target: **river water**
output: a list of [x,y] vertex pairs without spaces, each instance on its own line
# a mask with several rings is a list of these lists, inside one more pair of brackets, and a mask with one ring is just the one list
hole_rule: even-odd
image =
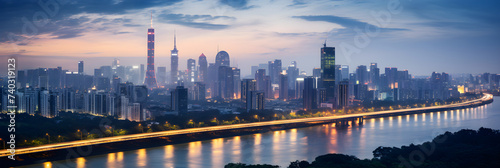
[[98,167],[117,168],[140,167],[210,168],[214,167],[221,168],[227,163],[270,164],[287,167],[291,161],[300,160],[312,161],[317,156],[329,153],[339,153],[353,155],[361,159],[372,158],[372,151],[381,146],[398,147],[412,143],[420,143],[432,140],[432,138],[447,131],[453,132],[466,128],[476,130],[481,127],[500,129],[500,106],[499,97],[495,97],[493,103],[479,107],[452,111],[445,111],[389,117],[366,119],[363,126],[351,126],[347,128],[336,128],[331,124],[327,124],[303,128],[292,129],[248,135],[200,141],[113,153],[45,163],[23,166],[28,168],[35,167],[57,167],[100,168]]

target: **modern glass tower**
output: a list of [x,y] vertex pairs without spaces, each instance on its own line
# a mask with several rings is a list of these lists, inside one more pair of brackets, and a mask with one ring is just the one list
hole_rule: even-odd
[[322,47],[321,50],[321,77],[323,82],[323,86],[326,90],[327,100],[329,102],[335,102],[335,51],[335,47],[327,47],[325,41],[323,49]]
[[156,80],[154,62],[154,30],[153,26],[152,13],[151,16],[151,26],[148,30],[147,37],[148,40],[147,45],[147,68],[145,82],[144,82],[149,89],[157,88],[157,84]]
[[175,49],[171,50],[171,83],[174,84],[177,82],[178,78],[178,51],[176,47],[176,35],[174,31],[174,48]]
[[208,63],[205,55],[202,53],[199,57],[199,62],[198,60],[199,68],[199,73],[198,71],[199,78],[198,80],[202,82],[206,82],[207,81],[206,77],[207,79],[208,71]]

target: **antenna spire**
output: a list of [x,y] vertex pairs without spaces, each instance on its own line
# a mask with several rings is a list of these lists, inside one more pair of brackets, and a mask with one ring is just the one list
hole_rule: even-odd
[[153,22],[152,11],[151,14],[151,29],[153,26]]
[[176,30],[174,28],[174,50],[176,47]]

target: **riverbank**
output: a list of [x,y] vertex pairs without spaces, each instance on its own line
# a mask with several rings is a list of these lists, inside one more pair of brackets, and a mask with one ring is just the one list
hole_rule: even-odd
[[[249,128],[244,129],[220,131],[214,131],[210,132],[180,135],[165,137],[152,138],[130,141],[126,141],[117,143],[97,145],[91,146],[91,152],[84,152],[78,153],[78,151],[88,151],[88,147],[72,148],[68,150],[59,150],[43,153],[44,157],[40,157],[41,154],[33,154],[32,157],[34,157],[35,163],[51,160],[55,160],[68,159],[76,157],[82,157],[118,151],[121,151],[160,146],[171,144],[182,143],[193,141],[210,139],[224,137],[228,137],[247,134],[260,133],[269,131],[299,127],[304,127],[331,122],[331,120],[326,120],[322,122],[318,122],[298,124],[292,124],[273,126],[269,126],[247,129]],[[428,111],[422,110],[417,110],[411,113],[419,113],[430,112],[438,110],[446,110],[444,109],[436,109]],[[397,113],[399,115],[410,114],[408,113]],[[24,160],[29,162],[30,158]],[[481,104],[476,104],[475,106],[483,105]],[[461,108],[467,107],[463,105]],[[473,106],[466,106],[471,107]]]

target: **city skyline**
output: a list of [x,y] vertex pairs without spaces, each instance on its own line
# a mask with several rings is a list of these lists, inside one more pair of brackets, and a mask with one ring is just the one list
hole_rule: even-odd
[[[0,45],[1,56],[17,56],[20,60],[18,66],[22,69],[62,66],[76,72],[75,62],[82,60],[86,63],[86,73],[93,69],[108,64],[115,58],[119,58],[123,65],[134,65],[145,64],[144,43],[143,31],[148,25],[150,12],[159,19],[155,23],[157,40],[156,65],[170,68],[169,53],[175,28],[178,37],[180,70],[186,70],[185,63],[188,59],[195,59],[202,53],[206,54],[208,62],[213,62],[218,46],[229,53],[232,61],[231,66],[238,66],[242,71],[242,76],[250,75],[250,66],[277,58],[282,60],[285,67],[292,61],[303,60],[296,66],[310,74],[313,68],[319,67],[318,48],[327,38],[327,45],[338,48],[337,61],[339,65],[348,65],[352,67],[377,62],[380,67],[403,67],[418,75],[426,75],[433,71],[453,73],[481,73],[485,72],[500,73],[495,64],[499,58],[496,54],[499,42],[497,29],[499,26],[494,21],[498,16],[492,8],[497,2],[475,4],[471,2],[460,1],[452,4],[446,1],[432,3],[400,1],[401,12],[391,16],[391,22],[384,27],[375,25],[376,20],[369,13],[387,10],[387,2],[291,2],[275,1],[271,2],[249,1],[227,2],[195,1],[168,2],[164,4],[146,3],[140,7],[128,1],[124,1],[114,4],[118,9],[106,11],[98,9],[84,9],[69,11],[73,6],[69,4],[61,5],[58,13],[54,15],[44,28],[39,28],[38,33],[31,38],[13,45],[7,38],[9,33],[19,34],[24,25],[20,21],[23,16],[31,19],[30,12],[20,13],[0,22],[12,23],[1,29],[2,38]],[[355,53],[350,56],[340,50],[342,43],[354,45],[355,27],[362,28],[366,26],[380,31],[377,36],[369,38],[370,42],[366,47],[358,45],[360,53]],[[33,9],[14,2],[10,2],[5,5],[11,10],[15,7],[23,7],[35,12],[42,8]],[[361,9],[371,6],[374,10],[353,14],[346,12],[350,9]],[[435,9],[447,10],[449,14],[437,16],[431,15],[437,13]],[[415,16],[415,11],[426,11],[422,16]],[[269,16],[250,15],[255,12],[260,12]],[[91,7],[90,3],[77,5]],[[410,24],[403,21],[410,18]],[[477,24],[475,28],[466,25]],[[441,28],[450,28],[443,32]],[[59,47],[66,45],[72,47]]]

